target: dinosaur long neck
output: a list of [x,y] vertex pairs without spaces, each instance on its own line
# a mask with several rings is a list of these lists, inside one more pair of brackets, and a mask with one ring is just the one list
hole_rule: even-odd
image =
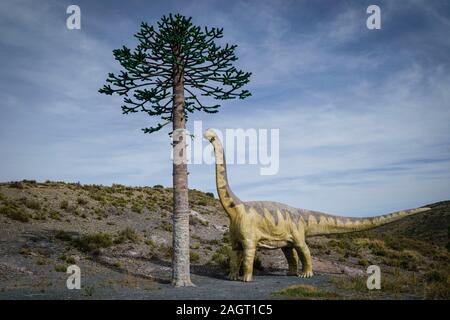
[[358,218],[340,217],[321,213],[305,214],[306,232],[306,236],[311,236],[331,234],[354,232],[368,230],[383,225],[387,224],[411,215],[430,210],[430,208],[422,207],[423,208],[418,208],[400,211],[380,216],[365,218]]
[[243,203],[231,190],[228,182],[226,164],[224,152],[223,148],[219,140],[217,138],[211,143],[213,144],[216,163],[216,186],[220,201],[225,210],[231,219],[235,218],[236,212],[236,205]]

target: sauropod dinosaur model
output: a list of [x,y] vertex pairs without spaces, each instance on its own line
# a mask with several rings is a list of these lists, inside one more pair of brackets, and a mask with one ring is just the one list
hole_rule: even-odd
[[[220,201],[230,220],[230,237],[232,248],[232,255],[230,261],[229,280],[238,280],[241,263],[243,263],[243,282],[252,281],[253,264],[257,247],[273,249],[281,248],[287,260],[289,267],[288,274],[307,278],[313,276],[312,262],[310,252],[304,238],[310,236],[343,233],[365,230],[389,223],[410,215],[429,210],[430,208],[417,208],[369,218],[353,218],[337,216],[309,210],[295,208],[277,202],[263,201],[242,202],[231,190],[228,183],[224,151],[221,143],[213,129],[207,129],[203,136],[213,144],[216,163],[216,184]],[[299,257],[302,264],[302,271],[298,273],[298,263]]]

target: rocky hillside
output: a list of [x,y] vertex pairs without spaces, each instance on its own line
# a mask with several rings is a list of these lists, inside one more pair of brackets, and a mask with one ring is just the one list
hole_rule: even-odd
[[[142,296],[142,292],[163,293],[170,278],[171,242],[171,210],[172,206],[171,189],[160,186],[142,187],[83,185],[74,183],[52,182],[40,183],[25,181],[0,184],[0,298],[71,297],[65,288],[66,268],[73,263],[80,266],[89,280],[79,298],[109,298]],[[297,287],[286,290],[273,290],[267,293],[275,298],[367,298],[371,299],[390,298],[450,298],[448,229],[450,224],[450,202],[432,204],[432,210],[371,231],[335,236],[309,238],[318,280],[304,283],[308,286],[318,281],[318,287]],[[191,261],[193,274],[224,281],[230,249],[227,236],[228,219],[217,199],[211,194],[189,190],[191,213]],[[288,267],[280,250],[259,252],[255,264],[257,276],[283,275]],[[383,290],[369,293],[365,285],[365,268],[370,264],[379,264],[383,271]],[[323,294],[325,288],[332,293]]]

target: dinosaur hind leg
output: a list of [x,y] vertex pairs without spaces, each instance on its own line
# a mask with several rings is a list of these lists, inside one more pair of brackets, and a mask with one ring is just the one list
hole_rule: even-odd
[[298,270],[298,256],[296,251],[295,248],[291,247],[283,247],[282,250],[287,260],[289,268],[287,274],[290,275],[299,275]]
[[300,275],[299,276],[303,278],[308,278],[313,276],[312,263],[311,255],[308,247],[305,241],[303,240],[304,241],[300,241],[295,244],[295,248],[302,263],[302,271]]

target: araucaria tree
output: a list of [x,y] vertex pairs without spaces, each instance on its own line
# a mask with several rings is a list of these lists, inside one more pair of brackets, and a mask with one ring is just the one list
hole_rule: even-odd
[[122,110],[124,114],[143,112],[150,116],[160,117],[161,120],[151,127],[142,129],[146,134],[158,131],[168,124],[172,123],[173,171],[173,263],[172,283],[177,286],[190,286],[189,237],[188,177],[186,157],[186,141],[185,128],[189,113],[196,111],[203,111],[209,113],[216,113],[221,105],[209,103],[214,99],[222,100],[238,98],[243,99],[250,96],[249,91],[240,89],[249,82],[250,73],[236,69],[232,63],[238,59],[235,55],[235,45],[219,46],[215,41],[223,36],[223,29],[194,26],[191,18],[177,14],[162,17],[155,27],[142,22],[140,31],[135,35],[138,41],[137,47],[132,51],[125,46],[112,52],[122,68],[119,74],[110,73],[103,88],[98,91],[108,95],[117,94],[123,97]]

